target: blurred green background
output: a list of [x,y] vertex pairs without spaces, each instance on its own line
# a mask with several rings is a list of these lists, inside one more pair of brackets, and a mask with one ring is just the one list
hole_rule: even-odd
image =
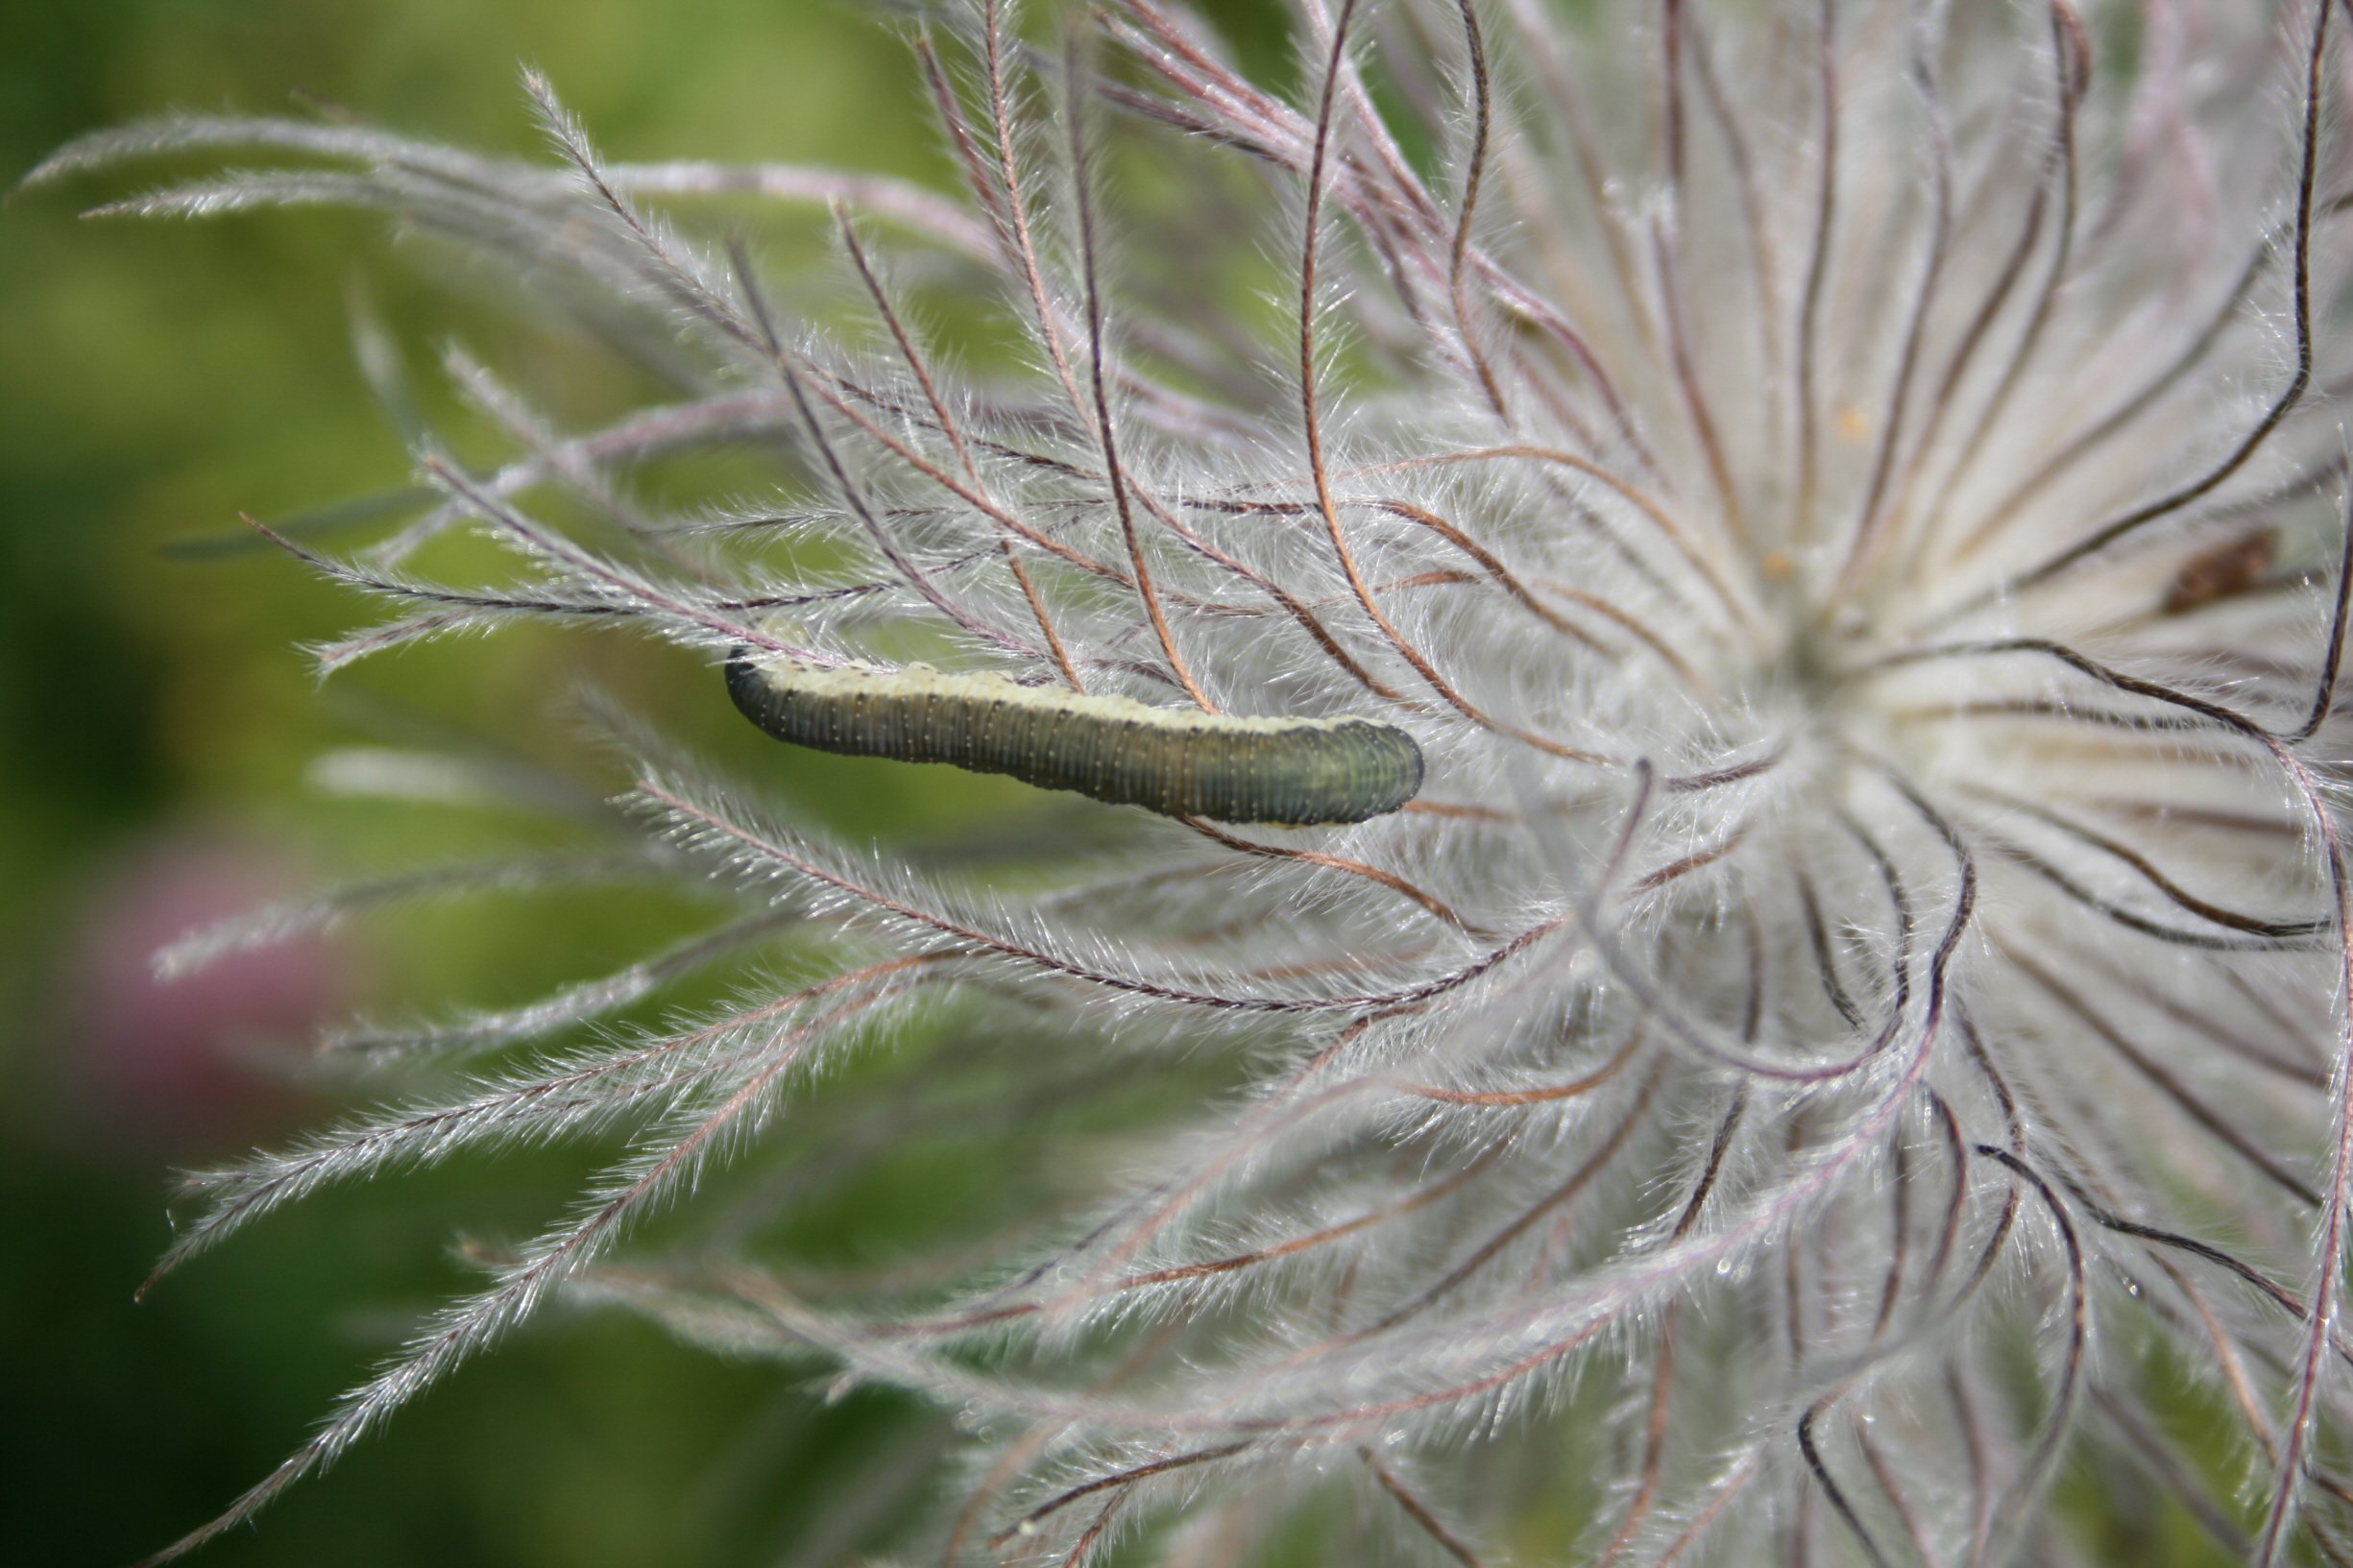
[[[478,1162],[298,1206],[133,1302],[132,1293],[166,1242],[170,1169],[281,1139],[333,1107],[230,1063],[295,1041],[317,1021],[416,995],[507,1002],[638,952],[655,920],[623,896],[529,898],[352,927],[171,992],[147,981],[143,954],[190,924],[314,881],[489,853],[518,830],[494,814],[338,803],[305,784],[313,758],[340,744],[445,727],[543,760],[582,752],[558,698],[583,678],[659,705],[681,728],[745,744],[708,671],[623,639],[559,637],[456,642],[369,664],[321,690],[296,645],[357,627],[377,614],[268,551],[189,562],[163,546],[403,484],[410,465],[354,366],[349,323],[354,287],[396,331],[427,387],[437,344],[455,333],[540,394],[609,406],[611,372],[434,279],[372,220],[313,210],[202,224],[81,223],[79,208],[199,163],[182,162],[22,194],[0,216],[0,1183],[9,1216],[0,1291],[8,1559],[30,1564],[126,1564],[199,1523],[268,1470],[411,1320],[466,1278],[448,1254],[454,1232],[516,1237],[557,1211],[587,1167],[570,1157]],[[403,131],[497,150],[538,152],[517,66],[540,66],[614,157],[795,159],[947,181],[903,37],[846,0],[410,0],[361,8],[327,0],[57,0],[6,6],[0,60],[0,180],[12,181],[66,137],[172,109],[283,113],[298,91]],[[824,1563],[853,1543],[815,1528],[821,1508],[891,1493],[884,1442],[911,1413],[863,1396],[825,1410],[792,1371],[722,1363],[612,1316],[555,1315],[425,1400],[342,1465],[201,1556],[210,1565]],[[776,762],[815,813],[846,832],[946,831],[1003,796],[930,797],[928,779],[822,760]],[[771,256],[821,245],[814,229],[759,234]],[[1277,48],[1267,6],[1227,7]]]

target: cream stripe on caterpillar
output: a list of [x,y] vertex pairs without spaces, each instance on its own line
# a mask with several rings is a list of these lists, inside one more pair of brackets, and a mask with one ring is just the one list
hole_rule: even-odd
[[1237,717],[1153,707],[1130,699],[1021,686],[998,674],[947,674],[919,663],[896,672],[861,666],[822,667],[738,649],[725,669],[730,696],[751,722],[775,738],[834,753],[958,765],[1175,816],[1289,825],[1356,822],[1395,810],[1418,794],[1423,776],[1423,756],[1412,736],[1393,726],[1369,720]]

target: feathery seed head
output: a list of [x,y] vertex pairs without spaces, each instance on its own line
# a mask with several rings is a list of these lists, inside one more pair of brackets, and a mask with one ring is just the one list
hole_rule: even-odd
[[[1298,97],[1253,84],[1177,0],[1111,0],[1037,44],[992,0],[925,10],[912,37],[962,192],[796,167],[607,163],[534,79],[553,162],[522,166],[333,124],[176,119],[66,149],[44,177],[156,150],[261,148],[286,164],[123,203],[149,214],[343,200],[488,255],[692,390],[604,429],[558,431],[474,362],[450,367],[517,449],[491,471],[422,450],[434,508],[357,556],[303,560],[400,608],[323,663],[536,615],[818,668],[927,658],[1067,694],[1266,719],[1365,717],[1413,734],[1428,760],[1420,797],[1361,825],[1283,829],[1128,814],[1116,856],[1050,856],[987,887],[832,846],[617,717],[642,766],[612,863],[722,889],[735,905],[706,935],[527,1006],[341,1047],[513,1059],[455,1075],[447,1095],[196,1181],[210,1205],[176,1257],[313,1188],[497,1141],[634,1135],[584,1204],[449,1309],[227,1519],[240,1519],[562,1288],[653,1314],[691,1336],[927,1391],[973,1432],[964,1484],[902,1549],[958,1561],[1089,1563],[1138,1538],[1168,1562],[1225,1562],[1303,1528],[1326,1561],[2066,1561],[2090,1551],[2044,1503],[2071,1444],[2165,1479],[2227,1552],[2257,1562],[2353,1557],[2341,1291],[2353,1153],[2346,1113],[2342,435],[2334,413],[2353,159],[2338,125],[2347,17],[2326,1],[1299,0]],[[631,1218],[721,1161],[837,1179],[949,1131],[981,1141],[1005,1206],[926,1263],[853,1291],[760,1244],[610,1260]],[[864,346],[799,323],[742,250],[695,237],[694,204],[732,194],[834,203]],[[716,965],[754,969],[788,938],[836,961],[691,1023],[628,1033],[595,1022]],[[1023,366],[953,372],[915,330],[884,240],[910,270],[1019,327]],[[668,514],[631,484],[640,465],[707,447],[783,455],[773,493],[732,510]],[[2155,1345],[2202,1369],[2237,1435],[2185,1451],[2144,1372]],[[472,524],[518,552],[522,583],[479,588],[427,575],[437,540]],[[945,1019],[905,1073],[829,1082],[883,1019]],[[1236,231],[1282,258],[1278,310],[1228,312]],[[782,1149],[764,1128],[833,1099],[867,1135]],[[1154,158],[1181,200],[1109,201],[1104,164]]]

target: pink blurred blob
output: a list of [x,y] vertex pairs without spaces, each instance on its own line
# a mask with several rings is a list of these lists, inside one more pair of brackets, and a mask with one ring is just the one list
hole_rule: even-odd
[[182,1157],[248,1143],[302,1119],[305,1098],[267,1065],[272,1057],[290,1058],[350,997],[347,957],[321,932],[223,956],[197,972],[168,980],[158,977],[151,963],[158,951],[195,930],[300,892],[311,880],[283,855],[250,843],[181,835],[153,840],[131,852],[96,880],[80,921],[63,945],[56,976],[61,1055],[57,1068],[64,1097],[81,1121],[97,1123],[94,1148],[142,1163],[157,1156]]

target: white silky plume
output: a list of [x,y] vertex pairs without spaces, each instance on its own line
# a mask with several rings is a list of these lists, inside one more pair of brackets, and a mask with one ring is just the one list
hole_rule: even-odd
[[[523,1006],[337,1037],[339,1051],[447,1059],[448,1092],[197,1179],[176,1262],[285,1200],[477,1146],[595,1137],[626,1146],[575,1209],[450,1307],[197,1543],[324,1461],[561,1288],[652,1314],[692,1338],[926,1393],[961,1433],[926,1497],[873,1546],[949,1563],[1330,1561],[2064,1564],[2108,1560],[2098,1519],[2050,1501],[2071,1456],[2176,1500],[2222,1560],[2353,1562],[2342,1268],[2348,1204],[2343,631],[2352,141],[2340,129],[2353,18],[2331,0],[1298,0],[1296,90],[1258,85],[1177,0],[1023,18],[980,0],[910,13],[959,191],[798,167],[606,163],[535,79],[551,158],[509,163],[341,124],[177,118],[66,148],[36,180],[157,153],[233,152],[240,171],[117,205],[158,216],[348,202],[474,253],[699,390],[600,429],[561,431],[469,359],[451,373],[516,446],[487,472],[421,451],[434,501],[373,548],[306,562],[397,608],[324,663],[539,616],[825,667],[926,657],[1044,688],[1270,720],[1370,718],[1412,733],[1429,771],[1406,810],[1343,829],[1225,828],[1118,815],[1115,854],[1013,850],[956,877],[832,842],[617,719],[643,770],[599,857],[426,878],[512,885],[574,876],[722,887],[733,904],[702,935]],[[815,1270],[742,1217],[805,1184],[813,1206],[943,1137],[970,1141],[981,1222],[862,1282]],[[708,205],[740,196],[835,204],[852,330],[795,322]],[[771,493],[690,511],[634,481],[668,456],[717,449],[776,465]],[[987,311],[1026,345],[1018,367],[957,372],[930,352],[914,315]],[[598,1022],[712,972],[740,977],[735,1004],[686,1023],[629,1029]],[[471,524],[511,546],[525,569],[493,588],[435,576],[436,542]],[[621,1260],[629,1221],[695,1187],[711,1242]],[[2228,1432],[2190,1442],[2174,1388],[2185,1368]],[[342,908],[332,899],[183,949],[198,955]],[[1280,263],[1276,309],[1226,306],[1265,257]],[[1118,203],[1106,165],[1152,171]]]

